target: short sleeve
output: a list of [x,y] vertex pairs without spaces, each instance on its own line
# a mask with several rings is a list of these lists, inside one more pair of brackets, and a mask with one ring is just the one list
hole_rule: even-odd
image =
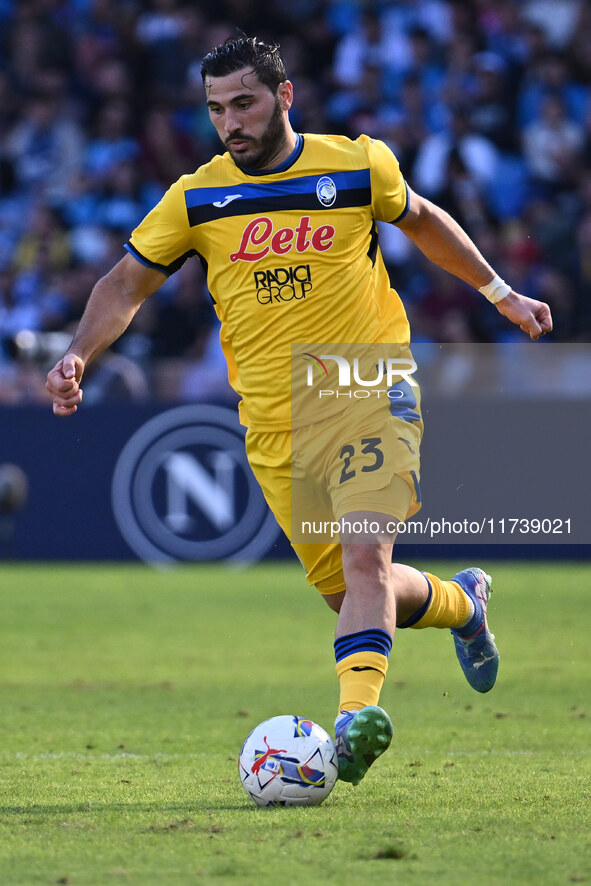
[[160,271],[169,276],[181,267],[185,260],[196,252],[192,246],[183,185],[181,178],[168,189],[160,201],[148,214],[133,232],[125,248],[139,261],[145,265]]
[[373,215],[377,220],[392,223],[398,223],[405,216],[409,208],[409,196],[408,187],[400,170],[398,160],[384,142],[361,135],[367,152],[371,174],[372,204]]

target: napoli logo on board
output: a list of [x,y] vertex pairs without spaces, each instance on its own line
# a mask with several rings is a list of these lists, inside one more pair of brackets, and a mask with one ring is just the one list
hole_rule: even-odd
[[149,420],[132,435],[121,452],[114,471],[112,483],[112,502],[115,519],[123,537],[139,558],[147,562],[195,561],[220,559],[250,561],[259,559],[271,548],[279,533],[279,529],[247,462],[244,446],[244,432],[234,411],[218,406],[195,404],[173,408]]

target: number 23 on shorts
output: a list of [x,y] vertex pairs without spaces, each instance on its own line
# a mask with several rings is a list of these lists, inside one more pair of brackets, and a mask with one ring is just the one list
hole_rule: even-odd
[[[366,463],[362,464],[360,470],[365,473],[369,473],[379,470],[384,463],[384,456],[381,448],[382,440],[380,437],[369,437],[360,439],[359,453],[367,457]],[[340,451],[339,457],[343,462],[339,483],[342,484],[356,476],[357,470],[351,467],[351,463],[356,453],[356,447],[352,444],[345,444]]]

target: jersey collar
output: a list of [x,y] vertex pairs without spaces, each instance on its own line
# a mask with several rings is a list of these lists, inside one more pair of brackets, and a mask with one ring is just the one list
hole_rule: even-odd
[[284,171],[293,165],[297,160],[301,154],[304,146],[304,140],[302,135],[296,132],[296,144],[291,154],[280,164],[274,168],[259,170],[247,169],[239,166],[238,168],[247,175],[254,176],[261,176],[275,174]]

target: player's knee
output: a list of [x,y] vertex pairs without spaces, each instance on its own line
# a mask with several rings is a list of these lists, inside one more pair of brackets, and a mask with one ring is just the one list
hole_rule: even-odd
[[348,545],[343,545],[343,566],[346,581],[348,574],[362,574],[368,577],[372,576],[378,582],[389,580],[391,575],[390,553],[385,551],[383,546],[376,544],[355,543]]

